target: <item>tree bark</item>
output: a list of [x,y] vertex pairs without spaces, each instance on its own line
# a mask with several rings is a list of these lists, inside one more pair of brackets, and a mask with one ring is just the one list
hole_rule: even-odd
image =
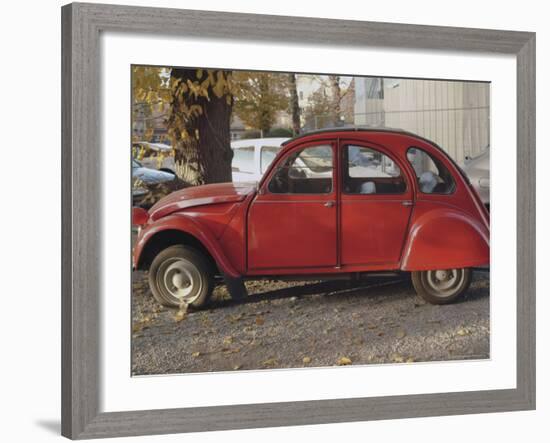
[[334,127],[340,126],[341,116],[341,97],[340,80],[340,76],[329,76],[329,80],[331,92],[332,103],[331,110],[331,122]]
[[[174,135],[175,143],[175,161],[178,166],[176,171],[183,180],[195,185],[224,182],[229,182],[233,179],[231,165],[233,154],[230,144],[231,140],[230,129],[232,106],[232,99],[228,102],[226,95],[219,98],[211,92],[208,99],[202,96],[195,97],[190,93],[183,94],[184,100],[179,100],[177,95],[182,92],[177,89],[174,93],[172,99],[172,112],[168,123]],[[195,81],[201,81],[197,76],[197,69],[173,69],[171,73],[172,78],[179,79],[184,83],[188,80]],[[201,114],[190,117],[184,111],[193,105],[199,105],[202,109]],[[226,76],[229,71],[223,71]]]
[[299,134],[301,125],[300,118],[300,110],[296,82],[296,76],[294,73],[290,73],[289,76],[290,103],[290,110],[292,118],[292,129],[295,136]]
[[260,109],[259,128],[261,132],[262,137],[265,137],[270,130],[272,125],[272,117],[273,119],[272,111],[269,107],[264,101],[269,100],[270,87],[269,83],[269,79],[265,76],[260,76],[259,81],[259,91]]

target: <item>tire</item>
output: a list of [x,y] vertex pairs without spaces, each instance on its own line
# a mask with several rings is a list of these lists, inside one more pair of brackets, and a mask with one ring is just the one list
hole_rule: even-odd
[[162,250],[153,260],[149,270],[149,285],[155,299],[164,306],[171,307],[179,307],[184,303],[194,308],[201,308],[206,305],[214,287],[213,272],[208,259],[200,252],[195,249],[182,245],[175,245]]
[[452,303],[466,292],[471,283],[472,273],[470,268],[460,268],[458,269],[419,271],[412,272],[411,277],[413,285],[417,294],[429,303],[440,305]]

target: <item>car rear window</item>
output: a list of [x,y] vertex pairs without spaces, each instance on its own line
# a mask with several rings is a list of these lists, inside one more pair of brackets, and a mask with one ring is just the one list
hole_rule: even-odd
[[407,152],[407,158],[415,172],[419,189],[423,194],[451,194],[455,188],[455,182],[450,172],[441,161],[424,150],[416,147],[410,147]]

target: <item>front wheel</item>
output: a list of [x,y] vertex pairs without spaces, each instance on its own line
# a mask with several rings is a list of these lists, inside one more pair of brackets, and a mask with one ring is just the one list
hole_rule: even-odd
[[457,269],[418,271],[412,272],[412,283],[418,295],[431,304],[446,304],[451,303],[461,296],[470,286],[472,275],[471,269],[467,268],[459,268]]
[[173,245],[160,252],[154,259],[149,270],[149,284],[154,297],[158,302],[167,307],[178,307],[184,304],[197,308],[201,308],[207,303],[214,286],[212,269],[206,257],[195,249],[180,245]]

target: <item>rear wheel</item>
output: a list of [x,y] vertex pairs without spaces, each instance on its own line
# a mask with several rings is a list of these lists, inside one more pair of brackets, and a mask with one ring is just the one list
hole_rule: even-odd
[[212,269],[206,257],[200,252],[192,248],[181,245],[176,245],[167,248],[160,252],[154,259],[149,270],[149,284],[154,297],[158,302],[168,307],[178,307],[184,304],[197,308],[203,307],[207,303],[214,286]]
[[462,295],[470,286],[472,274],[469,268],[454,269],[419,271],[412,272],[412,283],[418,295],[428,302],[434,304],[447,304],[453,302]]

